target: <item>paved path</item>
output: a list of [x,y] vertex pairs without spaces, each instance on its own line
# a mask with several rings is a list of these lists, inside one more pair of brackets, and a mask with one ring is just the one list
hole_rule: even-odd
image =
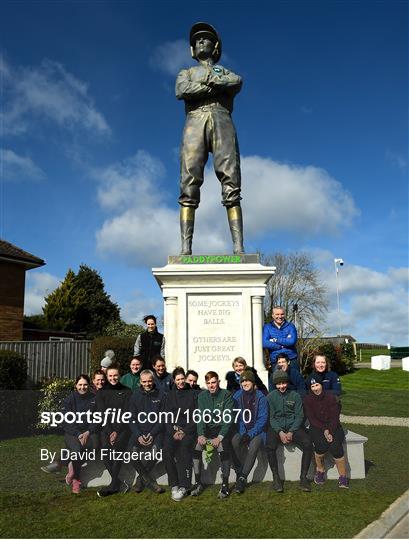
[[402,418],[379,416],[349,416],[341,414],[340,419],[342,423],[348,423],[366,425],[383,425],[390,426],[409,427],[409,418]]
[[383,512],[379,518],[370,524],[361,531],[354,538],[368,539],[383,538],[409,538],[409,489],[402,496],[397,499]]
[[408,513],[403,516],[397,524],[386,534],[385,538],[401,539],[405,539],[409,538],[409,517]]

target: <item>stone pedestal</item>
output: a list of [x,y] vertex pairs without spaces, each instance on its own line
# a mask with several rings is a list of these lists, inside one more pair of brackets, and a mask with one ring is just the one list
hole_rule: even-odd
[[171,256],[166,267],[152,269],[153,274],[162,290],[165,306],[164,314],[166,345],[165,353],[168,371],[177,366],[196,370],[199,374],[199,384],[204,387],[204,374],[210,370],[216,371],[223,381],[226,372],[231,369],[232,360],[240,355],[263,376],[264,369],[262,346],[263,304],[267,282],[274,273],[276,267],[265,267],[260,264],[258,255],[237,255],[203,256]]

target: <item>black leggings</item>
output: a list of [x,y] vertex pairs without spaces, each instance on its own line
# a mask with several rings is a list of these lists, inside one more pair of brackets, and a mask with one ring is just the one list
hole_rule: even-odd
[[137,472],[141,477],[145,483],[149,483],[154,481],[154,477],[150,475],[157,463],[154,459],[149,459],[149,456],[153,458],[156,453],[162,448],[163,444],[163,438],[162,433],[158,433],[153,439],[151,445],[147,446],[140,445],[137,439],[133,441],[132,445],[130,444],[132,450],[148,454],[148,455],[136,460],[132,460],[131,464]]
[[193,451],[197,437],[196,433],[192,435],[186,435],[182,440],[175,440],[172,435],[166,433],[164,444],[164,461],[166,470],[168,477],[168,482],[170,487],[183,487],[189,489],[191,486]]
[[344,455],[343,442],[345,438],[345,434],[341,425],[340,424],[333,434],[333,440],[330,444],[326,439],[323,430],[310,425],[310,432],[312,440],[314,445],[314,449],[317,454],[322,455],[328,452],[336,459],[341,459]]
[[[65,446],[70,452],[74,452],[81,453],[87,450],[97,449],[98,445],[98,436],[95,434],[91,434],[88,438],[86,446],[82,446],[77,436],[66,433],[64,434]],[[81,469],[84,459],[79,458],[75,460],[69,459],[66,461],[71,461],[73,467],[74,473],[74,477],[76,480],[80,480],[80,475]]]
[[[126,447],[130,436],[128,430],[126,430],[119,433],[118,434],[114,444],[112,446],[109,440],[111,432],[107,431],[101,431],[101,449],[110,449],[118,451],[123,451]],[[111,459],[110,460],[108,456],[103,458],[104,464],[111,476],[111,485],[116,487],[119,483],[119,475],[122,464],[122,460],[117,460]]]
[[[301,467],[300,477],[307,476],[311,461],[313,450],[313,445],[309,433],[302,427],[293,432],[293,444],[301,448],[302,452]],[[273,473],[278,474],[278,464],[276,452],[279,445],[282,444],[279,434],[274,431],[270,427],[267,432],[267,437],[266,448],[268,460]]]

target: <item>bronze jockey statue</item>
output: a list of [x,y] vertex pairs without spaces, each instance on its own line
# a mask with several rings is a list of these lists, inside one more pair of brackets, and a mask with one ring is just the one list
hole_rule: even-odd
[[233,244],[233,254],[244,253],[243,242],[243,223],[240,203],[241,182],[240,157],[236,131],[231,117],[234,96],[241,90],[242,78],[218,64],[222,48],[221,41],[215,29],[207,23],[200,22],[193,25],[190,32],[191,56],[198,61],[198,65],[187,69],[181,70],[176,79],[176,98],[185,101],[186,118],[181,149],[180,216],[181,241],[182,245],[181,254],[189,256],[192,252],[192,242],[194,227],[195,211],[200,201],[200,189],[204,179],[204,169],[210,151],[213,155],[214,168],[222,188],[222,204],[226,207]]

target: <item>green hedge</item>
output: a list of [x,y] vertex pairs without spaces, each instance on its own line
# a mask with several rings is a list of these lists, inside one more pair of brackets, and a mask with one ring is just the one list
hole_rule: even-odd
[[405,346],[401,347],[391,347],[390,352],[391,359],[401,359],[409,356],[409,348],[408,346]]
[[0,389],[5,390],[17,390],[25,387],[27,379],[27,362],[25,357],[14,351],[8,350],[0,350]]
[[95,370],[100,368],[100,362],[104,358],[106,350],[111,349],[115,352],[114,364],[118,366],[122,374],[129,371],[129,365],[133,354],[135,338],[131,337],[122,337],[104,336],[93,339],[91,350],[91,373]]
[[329,343],[321,342],[314,351],[309,352],[306,368],[306,372],[309,373],[312,371],[312,366],[315,354],[324,354],[329,362],[332,370],[336,372],[339,376],[353,371],[355,358],[352,344],[336,345]]
[[40,391],[40,397],[38,407],[38,422],[36,427],[41,430],[45,430],[49,429],[48,424],[42,424],[40,421],[42,412],[56,412],[61,411],[63,401],[74,389],[75,380],[67,379],[53,378],[44,382]]

